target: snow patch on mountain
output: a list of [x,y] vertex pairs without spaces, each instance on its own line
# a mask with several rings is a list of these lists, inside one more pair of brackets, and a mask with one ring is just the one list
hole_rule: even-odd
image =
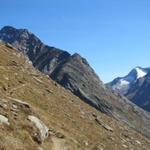
[[128,91],[132,85],[134,83],[140,78],[141,78],[147,75],[147,74],[150,70],[150,68],[135,67],[135,68],[130,71],[129,74],[123,77],[120,77],[115,79],[111,82],[107,84],[108,87],[113,90],[117,92],[118,93],[125,95]]
[[122,94],[126,94],[126,92],[129,88],[129,86],[130,82],[126,80],[122,79],[120,79],[117,83],[112,86],[112,89],[115,91],[120,93],[121,91]]
[[128,85],[130,83],[128,81],[121,79],[120,81],[120,85],[123,86]]
[[145,71],[137,67],[138,68],[135,68],[137,72],[137,79],[144,77],[147,73],[147,71]]

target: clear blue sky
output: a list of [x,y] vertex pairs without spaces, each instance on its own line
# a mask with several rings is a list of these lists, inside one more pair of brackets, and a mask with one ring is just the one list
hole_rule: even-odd
[[72,53],[77,52],[87,59],[90,64],[95,70],[103,81],[107,82],[118,76],[122,76],[128,73],[133,67],[137,66],[150,67],[149,59],[150,57],[150,0],[0,0],[1,9],[0,10],[0,27],[7,25],[11,25],[20,28],[27,28],[38,36],[44,42],[49,45],[64,49]]

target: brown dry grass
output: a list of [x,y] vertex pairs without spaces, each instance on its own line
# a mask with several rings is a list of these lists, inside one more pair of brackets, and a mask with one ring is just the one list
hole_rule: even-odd
[[[6,45],[0,45],[0,94],[1,98],[6,99],[9,97],[17,98],[27,102],[30,104],[33,110],[40,119],[44,121],[47,126],[55,132],[60,133],[66,137],[62,140],[65,140],[64,145],[70,146],[72,150],[79,150],[81,149],[86,150],[97,149],[97,146],[99,146],[105,150],[121,150],[126,149],[123,144],[128,146],[127,150],[128,149],[143,150],[148,150],[150,146],[150,141],[143,136],[138,133],[130,128],[125,124],[117,121],[97,111],[93,108],[83,102],[77,97],[73,95],[70,91],[66,90],[62,87],[47,77],[36,70],[32,66],[27,63],[25,58],[14,50],[5,46]],[[0,150],[6,149],[8,150],[12,149],[17,150],[35,150],[39,146],[32,138],[26,127],[21,126],[25,120],[21,120],[26,113],[27,112],[23,112],[19,114],[21,116],[17,123],[12,119],[11,127],[6,127],[1,124],[0,133]],[[96,123],[92,114],[93,113],[101,118],[102,121],[112,127],[114,131],[110,132],[106,130]],[[41,146],[44,150],[48,150],[52,149],[53,143],[53,138],[51,135]],[[136,140],[140,141],[141,145],[137,144]],[[9,115],[11,119],[11,112],[8,112]],[[61,139],[57,139],[61,141],[62,143]]]

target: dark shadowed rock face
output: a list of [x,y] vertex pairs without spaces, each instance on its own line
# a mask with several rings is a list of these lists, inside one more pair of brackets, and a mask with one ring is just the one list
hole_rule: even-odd
[[57,66],[65,61],[70,55],[70,54],[66,52],[56,48],[45,45],[41,42],[39,38],[38,38],[33,34],[28,31],[29,30],[23,29],[18,29],[8,26],[7,26],[3,28],[2,29],[0,32],[0,39],[11,44],[17,49],[27,55],[30,60],[32,61],[33,65],[41,71],[42,71],[48,74],[51,74],[56,67]]
[[67,52],[56,48],[48,46],[42,43],[36,36],[25,29],[17,29],[13,27],[7,26],[3,28],[2,28],[0,32],[0,39],[11,44],[20,51],[24,53],[32,62],[35,67],[44,73],[48,75],[66,88],[70,90],[75,94],[91,105],[102,111],[106,113],[111,114],[110,110],[111,106],[105,101],[101,99],[100,99],[99,95],[106,95],[104,86],[103,85],[99,78],[95,73],[93,69],[90,66],[87,61],[78,54],[71,55]]
[[135,82],[132,86],[132,87],[128,92],[126,95],[131,101],[139,106],[145,110],[150,112],[150,71],[145,77],[141,78]]
[[90,66],[87,61],[78,54],[71,55],[67,52],[56,48],[45,45],[33,34],[24,29],[16,29],[12,27],[7,26],[0,30],[0,39],[11,44],[20,51],[24,53],[32,62],[34,66],[42,72],[50,76],[54,80],[61,84],[63,86],[71,91],[78,96],[87,103],[99,110],[107,114],[123,121],[127,123],[132,127],[150,138],[150,115],[132,103],[124,97],[118,94],[112,92],[105,87],[102,82]]
[[114,90],[114,91],[124,95],[134,103],[140,107],[147,111],[150,111],[150,101],[149,96],[150,96],[149,92],[150,88],[149,86],[150,68],[149,68],[135,67],[137,68],[132,69],[130,73],[124,77],[119,77],[115,79],[111,82],[106,85],[112,90]]
[[108,105],[106,101],[102,101],[100,94],[101,95],[106,95],[105,88],[99,78],[95,73],[93,69],[89,66],[88,62],[78,54],[76,52],[75,54],[69,57],[66,62],[59,67],[58,68],[58,69],[51,74],[52,79],[56,80],[59,83],[65,87],[69,89],[74,93],[80,97],[85,101],[91,105],[102,111],[102,112],[109,113],[109,109],[111,109],[111,106]]

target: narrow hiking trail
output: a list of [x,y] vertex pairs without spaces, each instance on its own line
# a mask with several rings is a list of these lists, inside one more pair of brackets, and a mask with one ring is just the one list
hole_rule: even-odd
[[68,149],[65,145],[65,140],[57,138],[58,137],[52,137],[53,147],[52,145],[52,150],[68,150]]

